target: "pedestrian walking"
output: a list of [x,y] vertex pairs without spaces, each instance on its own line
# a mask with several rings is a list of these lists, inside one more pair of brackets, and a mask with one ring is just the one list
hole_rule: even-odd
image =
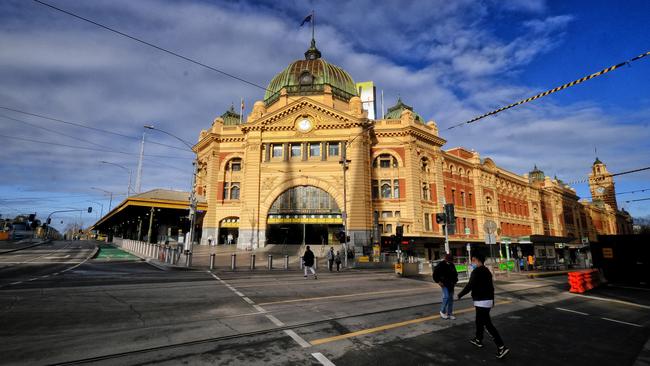
[[456,318],[453,314],[453,306],[454,288],[458,280],[458,274],[453,262],[453,258],[451,254],[446,254],[444,260],[437,264],[433,272],[433,280],[442,288],[442,301],[440,315],[442,319],[446,319],[455,320]]
[[228,245],[232,245],[233,241],[233,236],[230,232],[227,236],[227,243]]
[[471,294],[475,308],[475,312],[476,336],[469,342],[480,348],[484,347],[482,342],[484,329],[491,335],[497,347],[496,357],[500,359],[506,356],[510,350],[505,345],[499,333],[492,323],[490,316],[490,311],[494,304],[494,289],[492,275],[489,269],[484,266],[485,255],[481,253],[472,253],[472,266],[475,267],[472,272],[468,283],[458,295],[459,300],[466,294],[471,291]]
[[336,270],[338,272],[340,271],[341,259],[340,253],[341,252],[337,251],[335,256]]
[[212,246],[213,238],[210,234],[207,239],[208,241],[208,245],[211,246]]
[[304,273],[304,277],[308,279],[308,269],[311,270],[312,274],[314,275],[314,279],[317,279],[317,275],[313,267],[314,265],[314,261],[315,257],[313,252],[310,250],[310,246],[306,246],[306,249],[303,255]]
[[330,249],[327,254],[328,266],[330,272],[332,272],[335,256],[335,255],[333,247],[330,247]]
[[530,271],[534,270],[535,261],[535,257],[533,255],[529,255],[527,258],[528,262],[528,270]]

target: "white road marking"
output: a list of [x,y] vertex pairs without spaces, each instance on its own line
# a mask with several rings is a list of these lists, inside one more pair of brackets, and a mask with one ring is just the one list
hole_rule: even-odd
[[557,307],[555,308],[558,310],[568,312],[574,313],[587,316],[590,314],[574,310],[568,309]]
[[601,317],[601,319],[609,321],[618,323],[642,328],[643,326],[641,325],[627,322],[613,319],[604,317]]
[[578,294],[571,293],[571,295],[575,296],[580,297],[597,300],[611,302],[624,304],[628,305],[642,308],[646,309],[650,309],[650,306],[635,303],[621,300],[605,298],[593,296]]
[[333,363],[326,357],[321,353],[312,353],[311,355],[323,365],[326,366],[335,366],[335,364]]
[[266,314],[266,317],[277,326],[281,327],[285,325],[285,324],[274,316],[270,314]]
[[[274,324],[279,327],[283,327],[286,325],[280,320],[271,314],[268,314],[266,310],[259,305],[255,304],[255,302],[232,286],[220,278],[215,274],[209,271],[207,272],[211,274],[211,276],[239,296],[246,302],[258,311],[257,315],[258,314],[264,313],[267,318]],[[310,343],[300,336],[292,329],[285,329],[284,332],[303,348],[311,347]],[[323,365],[333,365],[326,357],[319,353],[317,354],[329,363],[325,363],[316,356]]]
[[311,346],[311,344],[305,340],[292,330],[288,329],[283,331],[288,335],[302,347],[307,348]]

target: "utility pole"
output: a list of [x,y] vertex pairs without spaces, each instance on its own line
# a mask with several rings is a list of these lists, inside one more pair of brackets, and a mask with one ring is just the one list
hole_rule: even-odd
[[348,233],[347,230],[348,227],[347,222],[347,183],[346,179],[347,175],[348,164],[351,160],[347,160],[347,142],[343,142],[342,144],[341,161],[339,162],[342,166],[343,172],[343,208],[342,212],[343,226],[343,231],[344,235],[343,237],[344,261],[344,265],[347,269],[348,265],[347,242]]
[[[135,190],[134,188],[135,193],[140,193],[141,191],[142,170],[143,160],[144,151],[145,139],[145,132],[143,132],[140,152],[137,169],[136,179],[135,186]],[[128,193],[127,196],[130,196],[130,193]]]
[[147,238],[148,238],[147,241],[148,243],[152,243],[152,228],[154,215],[155,211],[154,207],[151,207],[150,211],[149,220],[149,224]]

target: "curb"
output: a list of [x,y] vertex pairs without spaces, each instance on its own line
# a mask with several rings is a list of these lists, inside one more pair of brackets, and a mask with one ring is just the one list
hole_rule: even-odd
[[22,250],[30,248],[51,242],[51,240],[44,240],[44,241],[34,244],[19,248],[8,250],[0,252],[0,255],[6,254]]

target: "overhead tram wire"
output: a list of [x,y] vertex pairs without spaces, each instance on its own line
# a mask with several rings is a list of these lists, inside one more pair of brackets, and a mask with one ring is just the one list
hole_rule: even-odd
[[448,130],[462,126],[466,124],[470,124],[489,116],[494,115],[506,110],[517,106],[565,89],[615,70],[625,65],[626,65],[650,55],[650,51],[648,51],[632,58],[601,70],[592,74],[543,92],[528,98],[524,99],[503,107],[497,109],[474,118],[467,121],[456,124],[449,127],[446,129]]
[[[138,156],[140,155],[136,153],[132,153],[124,152],[113,150],[99,149],[88,147],[63,144],[53,142],[36,140],[25,138],[0,134],[0,138],[4,138],[24,141],[49,145],[54,146],[58,146],[78,149],[108,153],[114,153],[127,155]],[[162,158],[169,159],[193,159],[190,157],[186,157],[170,156],[150,154],[145,156]]]
[[646,198],[631,200],[625,201],[625,203],[630,203],[635,202],[646,201],[650,200],[650,197]]
[[[22,114],[36,117],[48,120],[70,125],[82,128],[93,130],[99,132],[106,133],[130,139],[139,141],[142,137],[132,136],[87,125],[75,122],[72,122],[56,118],[34,113],[5,106],[0,105],[0,109],[2,109]],[[192,152],[183,146],[183,148],[176,146],[166,144],[152,141],[147,141],[147,143],[163,146],[180,150],[187,152]]]
[[[629,174],[647,170],[650,170],[650,166],[642,168],[636,169],[613,174],[610,175],[611,177]],[[574,181],[565,182],[565,184],[570,185],[574,184],[587,183],[589,180],[589,178],[582,178],[584,179],[572,180]]]
[[178,53],[136,37],[100,23],[55,6],[40,0],[32,0],[35,2],[55,10],[92,24],[114,33],[145,45],[197,65],[231,78],[266,91],[267,88],[243,78],[193,59],[182,55]]

